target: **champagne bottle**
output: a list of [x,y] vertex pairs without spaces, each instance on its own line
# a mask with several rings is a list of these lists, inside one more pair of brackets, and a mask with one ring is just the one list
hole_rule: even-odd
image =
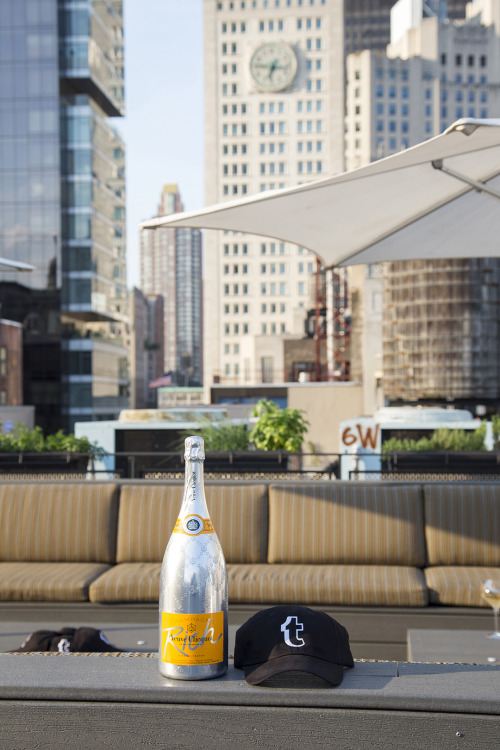
[[210,519],[205,496],[203,475],[204,443],[202,437],[192,436],[185,440],[185,476],[184,495],[179,515],[164,555],[160,576],[159,625],[159,671],[163,676],[174,679],[195,680],[214,678],[222,675],[227,671],[228,659],[228,606],[226,565],[222,549]]

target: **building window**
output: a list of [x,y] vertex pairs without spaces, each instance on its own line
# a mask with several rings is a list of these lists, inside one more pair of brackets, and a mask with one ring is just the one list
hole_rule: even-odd
[[[273,383],[273,356],[261,357],[261,377],[263,383]],[[266,333],[266,330],[263,330],[263,333]],[[265,326],[265,324],[262,325]]]

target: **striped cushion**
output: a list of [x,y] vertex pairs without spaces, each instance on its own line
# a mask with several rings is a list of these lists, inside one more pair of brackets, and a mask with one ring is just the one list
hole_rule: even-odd
[[429,602],[423,572],[416,568],[400,566],[330,565],[235,565],[228,567],[229,601],[235,603],[282,604],[286,603],[309,604],[324,604],[371,606],[405,606],[424,607]]
[[33,483],[0,484],[0,561],[39,562],[114,562],[115,554],[118,501],[117,487],[113,484],[85,482],[72,484],[58,483]]
[[[118,527],[117,562],[161,562],[181,506],[183,491],[183,485],[166,485],[156,484],[124,486],[121,491]],[[267,553],[268,512],[267,489],[265,485],[249,485],[242,483],[233,485],[212,484],[205,487],[209,512],[226,557],[227,562],[256,563],[265,561]]]
[[426,485],[424,489],[425,503],[426,533],[429,566],[443,565],[500,566],[500,486],[495,484],[472,483],[468,484],[454,484],[448,485]]
[[425,559],[422,489],[418,486],[410,485],[383,486],[379,484],[334,482],[322,484],[289,486],[285,484],[272,486],[269,495],[270,517],[269,542],[269,563],[355,564],[374,564],[423,566]]
[[110,568],[108,565],[92,563],[59,563],[5,562],[0,564],[0,601],[89,601],[89,584]]
[[481,598],[480,587],[483,582],[490,579],[500,582],[500,567],[487,567],[440,566],[442,567],[430,567],[425,570],[425,575],[429,592],[429,600],[431,604],[437,604],[459,606],[484,607],[490,606]]
[[[426,606],[428,602],[424,576],[419,569],[400,566],[351,566],[253,565],[230,565],[228,569],[229,603],[289,603],[388,606]],[[140,602],[158,602],[161,563],[123,563],[113,567],[90,586],[90,601],[95,603]]]
[[161,563],[121,563],[113,567],[93,583],[90,588],[89,597],[91,602],[96,603],[141,602],[159,602],[159,584],[161,568]]

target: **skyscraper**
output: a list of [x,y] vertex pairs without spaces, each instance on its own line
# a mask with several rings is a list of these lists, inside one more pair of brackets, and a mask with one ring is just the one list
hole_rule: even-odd
[[[280,188],[343,171],[344,92],[343,51],[343,0],[328,0],[273,2],[237,2],[205,0],[205,171],[207,204]],[[205,232],[205,385],[215,382],[238,384],[283,381],[284,372],[283,338],[303,336],[308,303],[308,280],[316,269],[315,256],[306,249],[291,244],[233,232],[222,235]]]
[[[344,0],[345,55],[355,52],[366,50],[379,50],[384,52],[391,39],[391,10],[397,0]],[[449,19],[463,19],[465,15],[465,8],[468,0],[426,0],[422,9],[422,13],[437,13]]]
[[[160,227],[156,229],[141,229],[140,259],[141,291],[146,295],[162,295],[164,306],[163,346],[164,350],[164,372],[172,372],[173,380],[179,386],[201,384],[203,369],[202,355],[203,347],[202,315],[203,303],[201,245],[201,232],[197,230]],[[184,210],[177,185],[168,183],[163,189],[157,215],[165,215]]]
[[89,0],[83,3],[72,0],[1,0],[0,9],[0,255],[33,264],[37,270],[30,274],[2,275],[0,283],[1,314],[24,324],[24,403],[36,406],[36,420],[46,431],[62,427],[71,430],[76,420],[113,418],[127,402],[127,353],[120,335],[127,316],[125,265],[125,183],[123,142],[108,120],[124,114],[122,0]]
[[157,389],[148,387],[150,383],[164,374],[164,338],[163,334],[164,320],[164,301],[162,295],[145,295],[138,289],[134,287],[131,293],[131,324],[132,332],[130,349],[131,353],[131,380],[130,405],[132,409],[157,408]]

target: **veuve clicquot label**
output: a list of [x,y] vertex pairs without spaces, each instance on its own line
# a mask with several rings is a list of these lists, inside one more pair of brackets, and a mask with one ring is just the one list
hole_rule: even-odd
[[199,665],[216,664],[223,661],[224,655],[224,640],[223,636],[224,628],[224,612],[196,614],[187,614],[171,613],[163,611],[161,615],[161,637],[160,658],[164,662],[176,665]]
[[173,532],[174,533],[186,534],[190,536],[197,536],[201,534],[210,534],[215,532],[210,518],[203,518],[196,514],[191,514],[182,518],[178,518],[174,527]]

